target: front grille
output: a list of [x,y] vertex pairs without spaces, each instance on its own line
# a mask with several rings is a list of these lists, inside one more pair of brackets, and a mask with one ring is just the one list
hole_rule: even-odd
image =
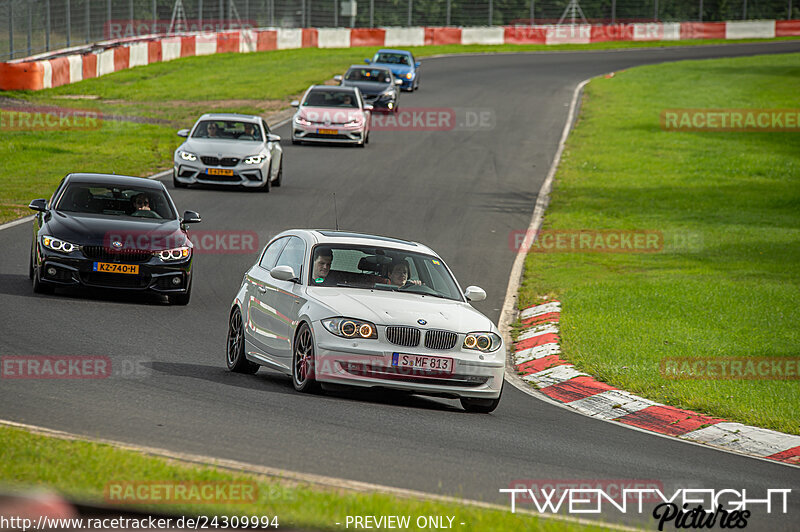
[[386,337],[389,342],[398,345],[410,347],[418,346],[420,341],[420,330],[413,327],[392,326],[386,328]]
[[84,255],[88,258],[94,260],[110,261],[115,262],[128,262],[139,263],[148,262],[152,257],[152,251],[142,250],[116,250],[102,246],[83,246],[82,249]]
[[236,166],[239,162],[240,158],[227,157],[221,158],[210,156],[201,156],[201,160],[205,165],[214,166],[218,166],[231,167]]
[[426,332],[425,339],[425,346],[430,349],[445,350],[451,349],[455,346],[457,339],[457,334],[453,332],[440,330],[430,330]]
[[149,283],[149,275],[146,276],[140,275],[119,274],[103,272],[88,272],[83,277],[83,282],[88,285],[100,287],[123,288],[146,288]]
[[229,182],[237,182],[241,181],[241,177],[236,175],[231,176],[202,174],[197,177],[204,181]]

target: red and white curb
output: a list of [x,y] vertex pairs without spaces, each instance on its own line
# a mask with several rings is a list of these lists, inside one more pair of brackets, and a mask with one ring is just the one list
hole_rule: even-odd
[[514,367],[523,380],[534,386],[547,397],[591,417],[621,423],[642,429],[736,452],[796,465],[800,465],[800,437],[737,423],[658,403],[613,387],[577,370],[574,366],[560,357],[559,333],[558,326],[561,307],[557,300],[544,303],[521,311],[520,319],[527,328],[516,340],[514,356]]

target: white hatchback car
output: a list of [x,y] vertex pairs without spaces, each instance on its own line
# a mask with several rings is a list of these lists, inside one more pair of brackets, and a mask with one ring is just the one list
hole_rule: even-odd
[[255,264],[247,271],[230,308],[226,363],[230,371],[253,374],[263,365],[291,375],[294,387],[303,392],[315,389],[318,383],[395,389],[420,394],[459,398],[466,411],[489,413],[499,404],[503,384],[506,350],[495,324],[468,303],[486,298],[485,291],[473,285],[462,291],[446,264],[436,253],[422,244],[385,237],[326,230],[287,230],[270,241]]

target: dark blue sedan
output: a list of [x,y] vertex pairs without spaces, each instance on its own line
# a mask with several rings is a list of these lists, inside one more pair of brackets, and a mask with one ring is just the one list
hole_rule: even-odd
[[419,71],[420,63],[415,60],[411,52],[403,50],[383,49],[377,51],[372,59],[365,59],[365,63],[380,66],[384,66],[389,67],[395,77],[402,81],[401,89],[412,91],[416,90],[419,86]]

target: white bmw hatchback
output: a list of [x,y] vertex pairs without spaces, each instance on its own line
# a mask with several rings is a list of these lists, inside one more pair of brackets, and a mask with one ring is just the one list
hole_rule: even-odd
[[446,264],[436,253],[422,244],[385,237],[326,230],[287,230],[270,241],[255,264],[247,271],[230,309],[226,359],[229,371],[254,374],[262,365],[291,375],[294,387],[303,392],[328,384],[394,389],[420,394],[459,398],[466,411],[489,413],[497,407],[502,391],[506,353],[505,345],[495,325],[468,303],[486,298],[485,291],[473,285],[462,291]]

